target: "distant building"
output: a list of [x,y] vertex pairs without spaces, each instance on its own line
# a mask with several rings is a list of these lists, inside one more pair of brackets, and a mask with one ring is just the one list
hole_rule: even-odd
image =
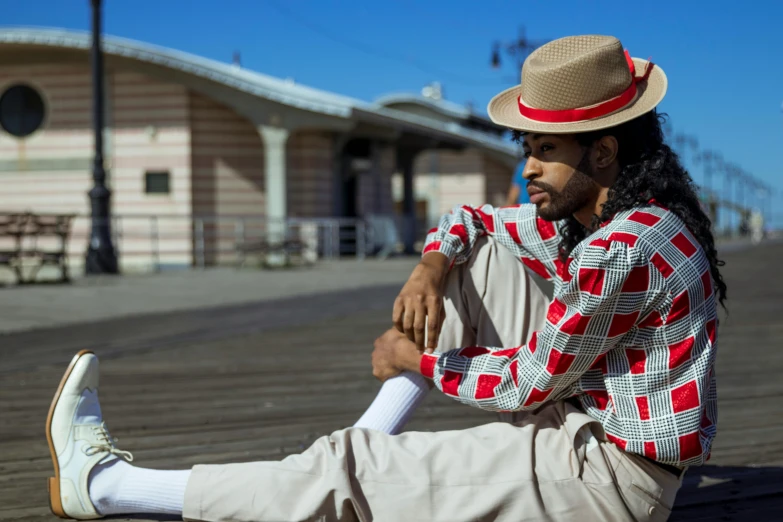
[[[429,149],[419,154],[414,163],[415,180],[414,191],[417,207],[417,218],[428,228],[436,224],[439,217],[459,204],[477,204],[490,203],[494,205],[504,205],[513,172],[513,148],[509,147],[510,157],[499,159],[476,146],[455,150]],[[434,97],[396,94],[378,98],[377,103],[385,107],[482,133],[504,143],[503,136],[506,130],[491,122],[488,118],[476,114],[467,108],[439,98],[436,93]],[[404,179],[400,172],[392,177],[393,194],[396,207],[401,213],[404,196]]]
[[[314,221],[324,218],[366,218],[370,216],[396,216],[405,245],[412,250],[414,239],[439,215],[457,203],[501,203],[508,188],[516,158],[516,149],[489,120],[435,96],[395,95],[368,103],[182,52],[119,38],[104,38],[106,77],[106,159],[119,252],[124,267],[154,263],[176,265],[220,263],[237,241],[283,220]],[[18,28],[0,30],[0,210],[79,214],[71,246],[74,261],[79,262],[86,247],[93,152],[89,34],[74,31]]]

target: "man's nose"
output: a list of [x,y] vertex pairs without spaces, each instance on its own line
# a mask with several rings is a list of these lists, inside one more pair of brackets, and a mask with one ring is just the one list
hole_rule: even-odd
[[542,175],[542,163],[534,157],[530,156],[527,160],[522,174],[523,178],[529,181],[533,180]]

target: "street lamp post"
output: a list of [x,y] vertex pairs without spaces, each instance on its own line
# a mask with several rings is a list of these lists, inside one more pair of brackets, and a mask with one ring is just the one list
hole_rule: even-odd
[[772,200],[773,202],[774,188],[767,186],[765,186],[765,191],[767,218],[766,218],[771,228],[773,221],[774,217],[773,212],[773,207]]
[[519,76],[525,60],[530,53],[547,41],[540,40],[538,41],[531,40],[526,37],[524,26],[519,26],[518,31],[518,35],[516,39],[506,43],[496,41],[493,46],[490,62],[493,69],[500,69],[502,65],[501,50],[503,50],[514,59],[515,73],[515,78],[511,80],[516,84],[519,80]]
[[91,51],[93,95],[94,141],[93,187],[89,193],[91,208],[91,234],[86,256],[85,273],[89,275],[106,274],[118,274],[117,258],[111,239],[110,206],[111,191],[106,187],[106,173],[104,168],[103,147],[104,108],[103,67],[101,44],[101,0],[91,0],[92,12],[92,47]]
[[704,172],[705,187],[711,198],[712,182],[712,151],[705,151],[702,156]]
[[712,192],[712,152],[708,150],[702,153],[700,157],[700,161],[703,165],[704,183],[704,187],[706,196],[708,212],[708,216],[712,223],[713,228],[717,227],[717,205]]
[[746,210],[745,205],[746,207],[745,190],[745,185],[750,182],[748,174],[740,170],[739,182],[737,185],[737,204],[742,208]]
[[[731,190],[732,178],[737,175],[739,169],[733,165],[727,165],[723,172],[724,178],[723,194],[725,199],[730,202],[731,198]],[[727,211],[724,219],[726,228],[729,228],[731,219],[729,212]],[[742,182],[738,182],[739,185]]]

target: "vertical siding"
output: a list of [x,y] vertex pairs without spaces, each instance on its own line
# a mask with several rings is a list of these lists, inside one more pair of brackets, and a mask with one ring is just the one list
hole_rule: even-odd
[[[454,207],[461,204],[478,205],[489,203],[496,206],[502,206],[505,201],[513,172],[513,168],[487,156],[475,149],[468,149],[464,151],[427,150],[418,155],[414,163],[415,181],[415,196],[420,219],[426,220],[427,226],[434,226],[442,215],[448,212]],[[393,198],[400,209],[403,193],[403,185],[402,176],[397,172],[392,180]]]
[[375,157],[371,158],[372,166],[369,170],[363,171],[359,174],[358,199],[358,216],[363,217],[370,215],[391,215],[393,211],[393,201],[391,193],[391,179],[396,167],[395,149],[387,144],[375,144]]
[[479,205],[486,203],[485,196],[486,180],[480,152],[474,149],[468,149],[464,151],[444,151],[439,153],[439,167],[441,174],[440,185],[438,195],[438,205],[436,215],[439,216],[460,204]]
[[[112,76],[112,86],[107,91],[111,97],[110,124],[112,128],[110,148],[112,152],[109,163],[113,193],[113,207],[115,215],[124,216],[121,222],[122,241],[119,247],[124,262],[149,260],[153,249],[153,227],[157,226],[161,238],[159,245],[162,251],[160,262],[164,264],[187,265],[191,263],[191,229],[190,218],[191,196],[191,171],[188,92],[182,85],[165,83],[145,75],[128,71],[117,71]],[[149,171],[164,171],[170,174],[170,194],[145,194],[145,174]],[[158,216],[156,224],[151,216]]]
[[[157,223],[163,251],[160,263],[190,263],[190,166],[187,94],[183,87],[162,82],[140,74],[109,70],[106,77],[105,162],[109,185],[113,191],[112,210],[115,220],[114,231],[122,269],[148,268],[153,258],[153,226],[149,215],[164,215]],[[37,88],[44,98],[47,110],[46,120],[41,130],[21,140],[0,131],[0,176],[3,186],[0,196],[0,210],[89,215],[90,208],[87,194],[91,187],[93,147],[91,74],[88,66],[48,64],[0,67],[0,91],[15,83],[28,83]],[[73,266],[80,266],[87,241],[90,221],[85,216],[75,221],[69,249]],[[147,170],[170,171],[172,193],[168,195],[148,195],[144,193],[144,175]]]
[[288,139],[286,164],[287,210],[288,215],[294,217],[321,217],[330,216],[333,211],[334,180],[333,147],[333,136],[327,132],[301,131],[292,134]]
[[395,147],[389,144],[381,144],[379,152],[379,170],[380,178],[378,186],[380,193],[377,200],[382,207],[375,209],[375,213],[383,215],[391,215],[393,212],[394,204],[392,194],[392,177],[396,169],[396,151]]
[[222,104],[192,92],[189,97],[191,121],[192,201],[193,215],[211,220],[206,227],[207,263],[224,262],[234,258],[233,251],[237,238],[239,220],[234,218],[240,215],[245,217],[246,235],[257,236],[265,215],[264,172],[264,159],[263,142],[255,127],[247,120]]
[[91,126],[91,93],[89,68],[77,66],[37,65],[33,66],[7,66],[0,68],[0,93],[15,83],[26,83],[35,87],[44,99],[47,112],[43,128],[22,140],[0,130],[0,177],[2,181],[0,205],[3,211],[27,210],[41,212],[83,213],[88,210],[87,192],[91,185],[91,164],[93,141]]
[[[87,194],[92,185],[91,174],[93,144],[91,102],[91,76],[88,66],[49,64],[38,64],[26,66],[0,66],[0,94],[13,84],[24,83],[33,86],[44,99],[46,114],[43,127],[30,136],[20,139],[0,130],[0,211],[27,211],[43,213],[86,214],[89,210]],[[89,221],[83,217],[73,224],[73,234],[68,246],[72,264],[76,270],[82,262],[89,231]],[[55,248],[58,243],[54,237],[40,240],[38,246],[42,248]],[[1,240],[0,248],[10,246],[6,240]],[[10,279],[10,271],[4,270],[2,276]]]
[[[189,91],[182,85],[164,82],[129,70],[107,71],[106,162],[109,184],[113,191],[113,209],[123,270],[132,269],[133,265],[149,266],[153,259],[153,231],[157,228],[162,263],[185,264],[192,262],[194,241],[191,215],[207,218],[207,263],[233,259],[240,215],[245,218],[245,234],[252,239],[265,231],[264,155],[263,142],[253,124],[222,104]],[[29,83],[41,91],[48,109],[44,128],[21,141],[0,130],[0,211],[23,211],[89,214],[88,192],[92,185],[91,164],[93,151],[91,74],[88,65],[37,64],[0,66],[0,92],[13,83]],[[459,203],[499,203],[504,199],[513,170],[475,150],[459,151],[429,151],[421,154],[416,163],[416,195],[422,219],[430,222]],[[321,131],[302,131],[291,134],[286,146],[288,215],[298,217],[328,217],[335,211],[335,194],[333,134]],[[393,213],[401,179],[391,177],[396,168],[394,146],[385,144],[379,146],[376,170],[363,173],[359,181],[358,208],[360,215]],[[80,264],[86,245],[90,222],[85,217],[76,222],[70,248],[74,264]],[[144,185],[146,171],[170,172],[171,194],[145,194]]]
[[483,161],[486,180],[486,188],[485,201],[496,206],[501,206],[505,205],[514,170],[513,167],[509,166],[489,157],[485,156]]
[[[486,183],[481,155],[478,150],[469,149],[462,151],[428,150],[419,154],[414,163],[415,182],[415,196],[420,219],[424,220],[427,227],[435,225],[440,216],[449,211],[455,206],[463,204],[479,205],[485,203],[485,191]],[[402,177],[396,174],[394,181],[395,200],[402,201]]]

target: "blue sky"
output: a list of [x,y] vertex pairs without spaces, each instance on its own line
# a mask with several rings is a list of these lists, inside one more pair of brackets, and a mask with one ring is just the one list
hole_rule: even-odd
[[[466,0],[392,0],[385,2],[346,0],[105,0],[105,33],[157,44],[228,62],[235,50],[241,53],[243,67],[279,77],[291,77],[304,84],[368,100],[395,91],[417,92],[431,81],[441,81],[446,98],[457,103],[471,102],[482,112],[490,98],[518,75],[508,59],[502,72],[488,67],[492,42],[512,39],[523,23],[530,39],[551,39],[573,34],[610,34],[619,37],[634,57],[651,57],[669,76],[669,93],[660,108],[669,114],[675,130],[695,136],[702,147],[720,152],[723,157],[777,188],[783,188],[779,178],[783,163],[783,68],[779,67],[783,49],[780,22],[783,18],[783,1],[752,2],[753,8],[735,2],[707,0],[638,2],[583,0],[534,1]],[[89,30],[89,0],[1,0],[3,25],[29,25]],[[703,180],[700,168],[691,170],[698,183]]]

